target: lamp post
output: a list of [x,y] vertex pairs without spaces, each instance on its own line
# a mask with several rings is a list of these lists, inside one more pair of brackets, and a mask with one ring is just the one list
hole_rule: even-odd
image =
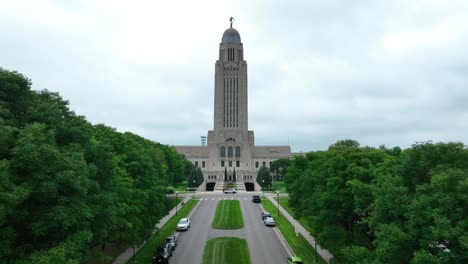
[[194,196],[195,192],[195,180],[193,180],[193,195],[191,196]]
[[275,192],[277,193],[277,203],[278,213],[277,211],[278,218],[279,216],[279,191]]
[[264,180],[262,180],[262,185],[263,199],[264,197]]
[[177,209],[179,208],[177,208],[178,206],[178,191],[176,191],[176,217],[178,213]]

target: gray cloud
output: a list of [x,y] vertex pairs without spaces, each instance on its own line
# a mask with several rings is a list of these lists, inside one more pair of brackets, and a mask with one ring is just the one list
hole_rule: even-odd
[[70,101],[72,109],[94,123],[104,123],[121,131],[130,131],[162,143],[181,145],[199,145],[201,135],[212,129],[214,68],[222,33],[228,27],[227,18],[235,16],[234,26],[240,31],[249,68],[249,127],[255,131],[257,144],[281,145],[290,143],[294,151],[325,149],[339,139],[353,138],[365,145],[409,146],[417,141],[468,141],[468,88],[468,49],[468,19],[465,15],[468,5],[465,1],[265,1],[212,1],[181,3],[146,1],[128,3],[116,1],[57,1],[5,2],[0,4],[0,66],[22,72],[33,80],[33,88],[57,91]]

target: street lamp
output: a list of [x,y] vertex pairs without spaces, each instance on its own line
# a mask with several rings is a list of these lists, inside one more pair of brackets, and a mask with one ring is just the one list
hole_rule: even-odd
[[277,193],[277,204],[278,208],[277,206],[278,210],[278,213],[277,214],[279,218],[279,191],[275,192]]
[[193,180],[193,197],[194,195],[196,186],[195,185],[195,180]]
[[178,213],[177,209],[178,205],[178,191],[176,191],[176,217]]
[[262,185],[263,199],[264,197],[264,180],[262,180]]

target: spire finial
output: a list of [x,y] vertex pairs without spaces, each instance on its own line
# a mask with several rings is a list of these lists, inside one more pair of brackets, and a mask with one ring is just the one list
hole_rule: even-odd
[[232,29],[232,26],[234,18],[232,17],[228,20],[230,20],[230,26]]

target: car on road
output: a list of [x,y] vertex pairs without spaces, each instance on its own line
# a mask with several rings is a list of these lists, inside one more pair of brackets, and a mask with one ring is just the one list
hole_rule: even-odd
[[180,220],[177,225],[177,231],[187,231],[190,227],[190,219],[188,218],[184,218],[180,219]]
[[255,203],[260,203],[261,201],[261,199],[259,195],[253,195],[252,197],[252,201]]
[[165,243],[167,244],[171,244],[171,245],[174,251],[176,249],[177,245],[177,240],[175,236],[169,236],[167,237],[166,238]]
[[273,218],[271,217],[266,217],[264,220],[264,224],[267,226],[275,226],[275,222]]
[[227,194],[235,194],[238,192],[236,190],[231,188],[232,189],[228,189],[224,190],[224,193]]
[[290,264],[303,264],[303,262],[301,258],[296,256],[292,256],[292,257],[287,258],[287,263]]
[[261,215],[261,219],[264,220],[266,219],[264,218],[271,217],[271,214],[268,212],[262,212]]
[[168,244],[163,245],[165,246],[161,246],[157,248],[155,253],[154,254],[152,263],[155,264],[161,264],[159,263],[165,264],[169,263],[169,259],[172,254],[173,249],[172,245]]

